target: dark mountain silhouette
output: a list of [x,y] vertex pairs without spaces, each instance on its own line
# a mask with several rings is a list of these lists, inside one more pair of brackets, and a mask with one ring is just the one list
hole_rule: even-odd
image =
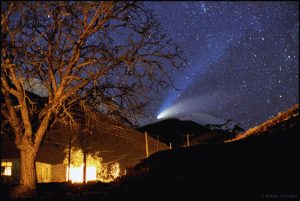
[[225,130],[221,129],[223,125],[212,125],[215,127],[210,126],[205,126],[201,125],[193,121],[188,121],[180,120],[175,118],[171,118],[165,120],[146,125],[139,128],[137,130],[142,132],[146,132],[155,139],[158,135],[160,141],[167,144],[172,143],[173,147],[186,146],[186,135],[189,134],[190,136],[190,145],[200,144],[207,143],[221,143],[225,140],[231,139],[231,138],[235,137],[236,133],[230,132],[229,129]]
[[187,134],[191,135],[191,138],[194,138],[199,135],[203,133],[209,132],[209,129],[195,122],[191,121],[183,121],[175,118],[171,118],[169,119],[168,119],[157,122],[140,127],[136,130],[143,132],[147,132],[150,136],[154,137],[159,136],[160,141],[165,143],[168,144],[171,142],[173,147],[177,147],[186,143],[186,139],[185,135]]
[[191,146],[199,144],[217,144],[222,143],[227,140],[229,140],[233,138],[235,138],[236,134],[231,132],[227,130],[219,129],[213,129],[201,134],[191,139],[190,144]]
[[239,134],[241,134],[239,133],[246,131],[237,123],[233,122],[233,120],[229,119],[224,122],[225,123],[219,124],[205,124],[205,126],[209,128],[211,130],[223,130],[231,132],[229,133]]

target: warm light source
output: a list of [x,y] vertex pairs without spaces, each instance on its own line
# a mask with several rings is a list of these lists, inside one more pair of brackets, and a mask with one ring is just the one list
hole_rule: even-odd
[[[78,166],[80,167],[75,167],[71,165],[70,170],[70,176],[69,180],[73,183],[83,183],[83,169],[84,165]],[[97,178],[97,172],[96,167],[92,166],[87,166],[86,171],[86,181],[95,181]],[[67,170],[67,178],[68,176],[68,168]]]
[[12,174],[12,162],[1,162],[1,175],[7,176],[11,176]]
[[[87,156],[86,162],[87,166],[86,171],[86,181],[99,181],[107,183],[114,181],[116,179],[121,176],[121,170],[119,162],[115,162],[111,164],[107,164],[103,163],[103,160],[98,151],[95,153],[88,153]],[[71,150],[70,173],[69,175],[69,170],[67,166],[66,176],[67,180],[67,181],[71,181],[73,183],[83,183],[83,153],[81,149],[72,148]],[[66,155],[63,163],[68,165],[68,155],[69,151],[65,149]],[[68,178],[69,176],[70,174],[70,178]]]
[[97,172],[96,167],[92,166],[88,166],[86,172],[86,180],[89,181],[95,181],[97,176]]

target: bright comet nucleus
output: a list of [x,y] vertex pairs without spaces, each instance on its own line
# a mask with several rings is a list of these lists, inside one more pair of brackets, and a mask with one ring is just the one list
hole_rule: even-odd
[[161,112],[161,113],[157,115],[157,119],[161,119],[167,117],[167,113],[168,112],[165,111]]
[[168,109],[162,111],[162,112],[158,114],[157,119],[161,119],[166,118],[172,116],[172,115],[174,108],[173,110],[171,106],[170,108],[166,108]]
[[157,119],[161,119],[169,117],[175,117],[177,114],[182,112],[183,111],[181,107],[182,107],[182,105],[176,104],[174,105],[173,105],[170,107],[164,110],[160,113],[158,114]]

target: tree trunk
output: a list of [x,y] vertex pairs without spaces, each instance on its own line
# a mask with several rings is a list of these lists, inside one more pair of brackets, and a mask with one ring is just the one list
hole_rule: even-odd
[[20,180],[21,185],[23,185],[31,189],[35,190],[36,186],[37,179],[36,178],[35,158],[36,155],[34,151],[33,150],[29,151],[26,152],[26,151],[21,150],[21,182]]
[[36,192],[36,185],[37,181],[36,172],[35,162],[36,152],[32,147],[31,149],[21,150],[20,149],[21,161],[21,168],[20,181],[20,185],[15,188],[12,193],[12,197],[17,198],[24,198],[31,197],[35,196]]

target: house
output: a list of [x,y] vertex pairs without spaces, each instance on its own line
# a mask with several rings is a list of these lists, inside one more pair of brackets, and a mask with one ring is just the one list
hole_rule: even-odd
[[[14,144],[14,141],[10,139],[7,136],[3,135],[1,137],[1,184],[18,184],[20,181],[20,157],[19,153]],[[65,174],[61,172],[63,172],[67,165],[61,164],[56,164],[51,161],[45,160],[41,160],[37,159],[36,164],[35,162],[36,168],[37,179],[39,183],[44,182],[60,182],[66,180]],[[39,151],[39,156],[41,154]]]
[[[145,138],[144,134],[116,121],[99,114],[99,118],[92,128],[88,129],[83,126],[73,132],[71,128],[61,125],[57,125],[51,128],[46,134],[36,158],[36,169],[38,182],[65,182],[68,178],[68,165],[63,161],[66,157],[69,146],[78,148],[82,148],[82,136],[84,133],[84,143],[88,154],[92,154],[99,153],[103,160],[103,164],[109,165],[114,163],[118,163],[120,167],[120,171],[123,173],[129,168],[134,166],[146,157],[145,142]],[[5,134],[1,133],[1,182],[6,184],[10,183],[17,184],[20,182],[20,155],[14,144],[13,134]],[[158,141],[148,135],[148,144],[149,154],[162,150],[168,149],[167,145]],[[90,176],[95,174],[96,169],[91,167],[88,172],[87,178],[91,177],[91,180],[96,180],[95,176]],[[83,171],[79,167],[69,171],[74,171],[74,175],[77,175],[77,179]]]

